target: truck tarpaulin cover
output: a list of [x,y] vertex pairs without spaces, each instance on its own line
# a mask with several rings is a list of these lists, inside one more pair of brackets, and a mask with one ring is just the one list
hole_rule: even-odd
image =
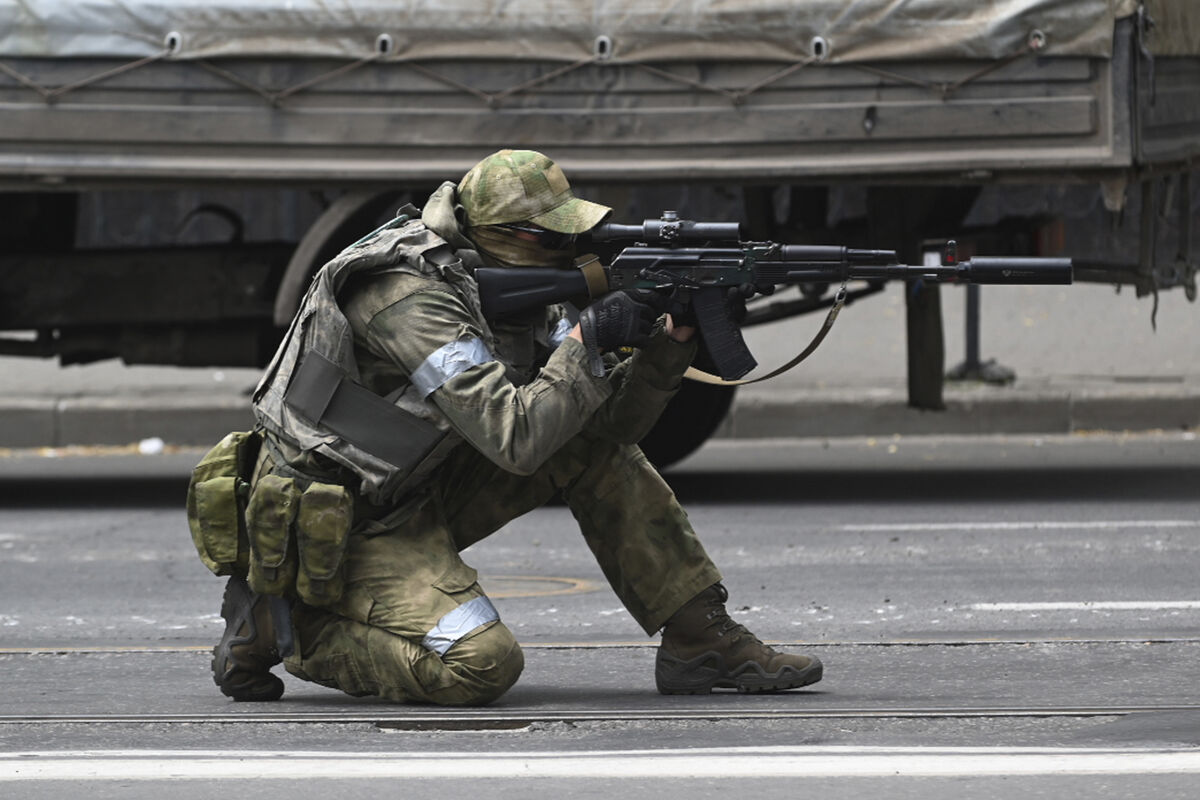
[[[603,55],[627,61],[764,60],[794,61],[811,57],[817,36],[830,63],[938,58],[990,59],[1008,56],[1023,47],[1034,30],[1044,33],[1046,54],[1108,57],[1115,20],[1137,12],[1138,0],[690,0],[438,0],[239,0],[98,2],[94,0],[0,0],[0,57],[149,57],[170,50],[170,58],[268,57],[357,59],[377,55],[382,35],[388,59],[530,59],[575,62],[593,57],[601,40]],[[1145,8],[1158,23],[1148,38],[1150,48],[1159,55],[1200,54],[1200,3],[1195,0],[1148,0]]]

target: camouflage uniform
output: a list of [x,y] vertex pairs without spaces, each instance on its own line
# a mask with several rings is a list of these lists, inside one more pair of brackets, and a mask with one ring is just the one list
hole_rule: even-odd
[[[570,337],[561,307],[500,323],[483,320],[464,275],[480,262],[459,224],[480,226],[531,218],[515,199],[512,219],[465,219],[455,204],[460,192],[474,197],[474,207],[504,208],[507,204],[480,195],[509,191],[512,187],[472,185],[469,175],[459,187],[446,183],[430,199],[422,217],[359,244],[359,249],[384,246],[401,255],[386,267],[350,273],[337,288],[337,303],[349,325],[356,382],[445,431],[438,463],[416,481],[373,480],[356,470],[345,443],[329,440],[310,448],[296,446],[281,415],[271,413],[271,386],[286,386],[288,367],[271,369],[255,397],[266,440],[254,474],[255,492],[269,474],[342,485],[355,491],[353,522],[344,556],[344,588],[338,600],[324,605],[297,603],[292,613],[297,648],[284,664],[296,676],[353,694],[450,704],[481,704],[497,698],[516,681],[523,667],[523,653],[458,552],[561,492],[616,594],[646,632],[653,635],[680,606],[721,579],[668,487],[636,446],[676,390],[696,346],[673,341],[660,328],[645,347],[598,379],[590,374],[584,346]],[[574,200],[560,171],[509,153],[513,174],[526,183],[544,174],[546,186],[532,186],[556,230],[587,230],[599,220],[603,207]],[[337,271],[338,258],[323,270]]]

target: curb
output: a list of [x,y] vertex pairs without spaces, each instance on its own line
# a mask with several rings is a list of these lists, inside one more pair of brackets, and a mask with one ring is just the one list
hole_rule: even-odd
[[[1030,390],[989,387],[948,388],[944,412],[909,409],[904,389],[859,389],[743,392],[714,438],[737,438],[1032,434],[1065,434],[1096,430],[1119,431],[1179,430],[1200,428],[1200,385],[1133,387],[1121,392],[1080,389]],[[246,430],[253,422],[245,396],[231,395],[186,396],[152,394],[141,396],[46,398],[0,398],[0,449],[131,444],[154,437],[177,446],[210,446],[231,430]]]
[[1067,434],[1093,430],[1126,431],[1175,430],[1200,428],[1200,387],[1185,384],[1172,387],[1142,387],[1123,392],[1065,389],[1032,391],[982,386],[946,389],[944,411],[927,411],[908,407],[906,389],[875,389],[751,394],[741,395],[717,435],[730,438],[881,436],[1023,434]]
[[125,445],[156,437],[169,444],[183,446],[213,445],[230,430],[247,430],[254,422],[245,397],[225,396],[194,398],[149,396],[145,397],[75,397],[67,399],[24,399],[0,398],[0,448],[26,448],[107,445]]

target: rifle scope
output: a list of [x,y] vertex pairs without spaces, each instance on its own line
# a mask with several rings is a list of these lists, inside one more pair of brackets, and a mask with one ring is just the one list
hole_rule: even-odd
[[679,219],[675,211],[665,211],[661,219],[648,219],[639,224],[602,223],[591,230],[592,241],[601,242],[622,240],[664,244],[697,243],[718,241],[741,242],[740,224],[736,222],[705,222]]

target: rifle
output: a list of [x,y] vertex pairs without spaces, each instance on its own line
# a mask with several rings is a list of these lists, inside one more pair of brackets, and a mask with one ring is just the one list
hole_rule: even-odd
[[[730,301],[756,294],[771,294],[778,285],[841,283],[840,298],[844,298],[846,281],[857,280],[876,282],[895,280],[947,283],[1064,285],[1072,283],[1073,263],[1067,258],[977,257],[959,262],[953,241],[947,245],[940,265],[900,265],[895,251],[742,241],[739,223],[683,220],[667,211],[660,220],[648,219],[639,225],[604,223],[591,230],[592,242],[630,242],[604,267],[596,256],[583,256],[572,269],[518,268],[476,268],[475,273],[485,317],[490,319],[577,298],[594,298],[612,290],[653,289],[671,293],[674,312],[693,311],[703,340],[722,380],[739,380],[757,365],[744,340]],[[841,303],[836,303],[822,332],[801,358],[811,352],[829,327]]]

